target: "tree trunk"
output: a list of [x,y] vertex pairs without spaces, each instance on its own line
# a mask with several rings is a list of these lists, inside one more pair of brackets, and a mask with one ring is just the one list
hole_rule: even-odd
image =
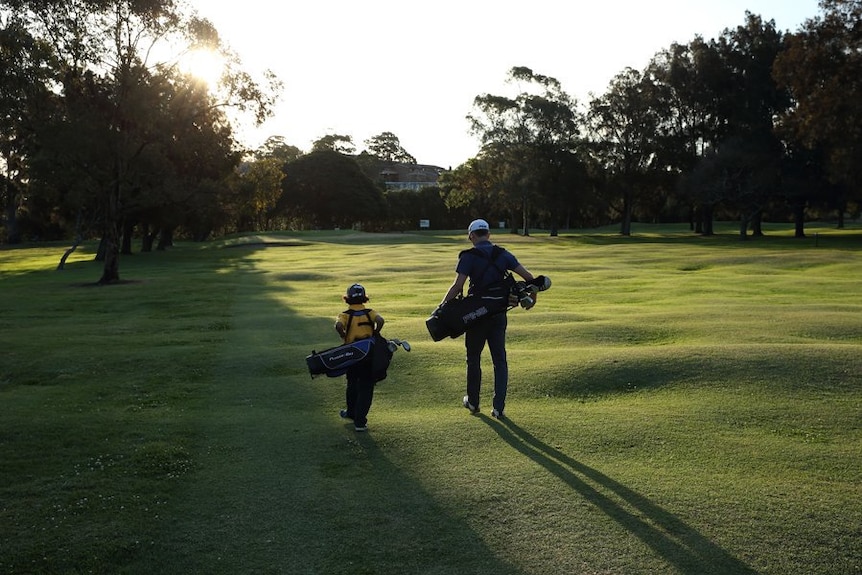
[[800,202],[793,206],[795,229],[795,238],[804,238],[806,237],[804,229],[804,220],[805,206],[804,202]]
[[714,235],[713,208],[709,205],[702,205],[702,214],[703,222],[702,235],[709,236]]
[[155,243],[156,235],[155,230],[151,231],[149,225],[144,224],[142,230],[142,246],[141,251],[144,253],[148,253],[152,252],[154,241]]
[[62,271],[68,258],[77,248],[80,244],[82,240],[82,236],[80,234],[76,235],[73,245],[70,248],[66,250],[57,266],[56,271]]
[[523,236],[529,236],[528,219],[528,203],[526,197],[522,200],[522,208],[523,230]]
[[108,199],[108,209],[106,215],[106,223],[105,234],[103,239],[104,245],[104,263],[103,272],[98,284],[103,285],[119,281],[119,258],[120,254],[119,235],[119,202],[120,186],[119,181],[116,181]]
[[105,244],[105,254],[103,272],[102,276],[98,282],[101,286],[119,281],[119,237],[117,224],[114,222],[108,224],[105,234],[104,240]]
[[107,245],[106,235],[104,232],[100,239],[94,259],[94,261],[101,262],[105,262],[106,243]]
[[623,208],[621,228],[621,235],[626,236],[631,236],[631,227],[632,211],[631,198],[629,193],[625,193],[623,200]]
[[161,230],[159,237],[159,241],[157,247],[157,251],[164,251],[169,247],[173,246],[172,236],[173,230],[167,226],[164,226]]
[[121,249],[120,253],[123,255],[132,255],[132,239],[134,224],[126,219],[123,224],[123,231]]
[[81,228],[82,226],[82,210],[79,210],[76,220],[75,239],[73,244],[62,256],[57,268],[57,272],[63,270],[68,257],[74,252],[83,240],[83,236]]
[[762,228],[762,210],[758,210],[753,216],[751,222],[752,236],[760,237],[764,236]]
[[6,229],[6,243],[11,244],[20,244],[22,239],[17,219],[18,200],[13,184],[7,179],[5,183],[6,192],[4,196],[6,201],[4,208],[6,219],[5,227]]

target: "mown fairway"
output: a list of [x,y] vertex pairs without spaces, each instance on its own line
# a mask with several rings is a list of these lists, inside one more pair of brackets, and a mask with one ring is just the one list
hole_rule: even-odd
[[[423,323],[450,285],[458,250],[468,247],[464,234],[366,234],[323,232],[247,237],[122,258],[122,285],[93,287],[101,272],[87,249],[74,253],[63,273],[54,271],[65,245],[1,250],[0,262],[0,573],[579,574],[862,574],[862,232],[810,227],[808,240],[794,240],[785,229],[746,243],[732,235],[696,238],[682,228],[635,226],[634,238],[619,238],[613,230],[526,238],[500,233],[492,239],[511,249],[532,272],[549,274],[555,283],[532,311],[512,310],[509,322],[510,392],[507,421],[489,419],[491,364],[486,352],[482,415],[471,417],[459,404],[464,391],[463,338],[432,343]],[[378,385],[367,434],[358,435],[337,414],[343,403],[343,379],[309,378],[304,355],[338,344],[332,325],[347,285],[361,281],[387,322],[384,335],[409,339],[413,352],[397,351],[387,380]]]

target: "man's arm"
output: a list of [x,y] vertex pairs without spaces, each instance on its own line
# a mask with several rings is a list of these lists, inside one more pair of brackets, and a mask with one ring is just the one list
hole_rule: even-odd
[[523,265],[519,264],[513,271],[523,278],[526,281],[530,281],[534,279],[533,274],[526,269]]
[[[523,278],[526,282],[535,279],[532,273],[527,270],[523,265],[519,264],[513,271]],[[534,304],[537,299],[537,294],[533,292],[532,297]]]
[[468,277],[468,276],[462,273],[458,273],[455,279],[443,299],[439,305],[441,306],[457,296],[463,294],[463,288]]

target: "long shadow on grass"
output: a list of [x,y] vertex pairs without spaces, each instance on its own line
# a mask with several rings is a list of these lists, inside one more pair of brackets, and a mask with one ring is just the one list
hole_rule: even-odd
[[163,512],[165,532],[153,535],[158,553],[143,554],[130,572],[209,573],[324,573],[328,575],[363,573],[489,573],[513,575],[520,571],[496,556],[471,526],[441,506],[436,497],[392,462],[371,434],[357,434],[337,416],[342,405],[344,378],[309,380],[303,360],[315,341],[333,341],[330,319],[313,318],[296,307],[319,279],[314,270],[293,269],[283,274],[278,264],[258,265],[250,259],[234,262],[236,287],[226,322],[231,327],[224,332],[207,393],[196,406],[197,472]]
[[[436,497],[429,493],[416,479],[409,476],[397,463],[391,460],[386,447],[378,445],[372,431],[368,434],[357,434],[352,460],[346,464],[351,467],[351,502],[367,509],[362,526],[362,534],[345,535],[353,539],[361,538],[367,542],[366,557],[377,573],[457,573],[515,575],[521,571],[496,554],[467,523],[439,505]],[[347,425],[348,434],[353,434],[352,425]]]
[[518,451],[555,475],[579,494],[643,542],[681,573],[696,575],[756,574],[754,570],[669,512],[642,495],[594,469],[577,461],[564,453],[542,442],[507,418],[501,422],[487,417],[481,417],[505,441]]

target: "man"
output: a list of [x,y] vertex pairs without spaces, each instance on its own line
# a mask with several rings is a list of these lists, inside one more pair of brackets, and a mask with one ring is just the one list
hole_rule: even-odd
[[[508,384],[508,368],[505,343],[507,324],[507,313],[499,313],[483,319],[470,326],[465,334],[467,373],[467,394],[463,399],[463,405],[473,414],[480,412],[481,368],[481,354],[487,342],[494,368],[494,391],[492,417],[503,418]],[[489,226],[486,220],[478,219],[470,223],[467,236],[473,245],[473,249],[461,251],[456,269],[456,277],[442,301],[441,306],[463,293],[464,284],[470,279],[468,295],[479,293],[505,278],[509,271],[513,271],[527,281],[533,280],[534,276],[509,252],[491,243]]]

